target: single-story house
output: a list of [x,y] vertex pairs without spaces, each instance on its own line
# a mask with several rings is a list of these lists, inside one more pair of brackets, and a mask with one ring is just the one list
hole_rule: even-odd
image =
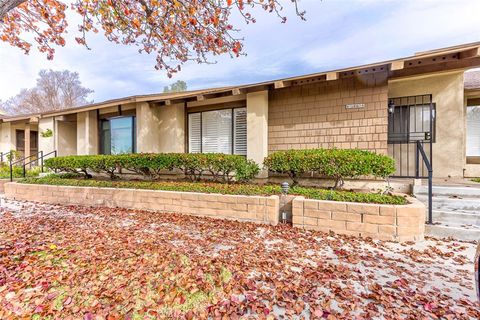
[[[390,155],[395,158],[397,165],[396,175],[402,177],[414,177],[417,145],[421,145],[432,164],[435,177],[465,177],[480,176],[480,73],[467,71],[480,66],[480,42],[416,53],[404,58],[335,70],[252,84],[183,92],[131,96],[59,111],[0,118],[0,152],[17,150],[26,156],[57,150],[59,156],[135,152],[219,152],[243,155],[259,163],[270,153],[278,150],[316,148],[358,148]],[[426,175],[425,167],[421,159],[420,175]]]

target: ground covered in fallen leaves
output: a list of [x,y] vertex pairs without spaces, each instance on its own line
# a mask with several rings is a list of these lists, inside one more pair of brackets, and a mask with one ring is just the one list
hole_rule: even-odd
[[474,244],[451,241],[428,240],[420,244],[395,244],[299,230],[288,226],[275,227],[170,214],[115,209],[44,205],[26,202],[2,201],[0,212],[0,319],[250,319],[480,319],[480,307],[475,301],[473,266]]

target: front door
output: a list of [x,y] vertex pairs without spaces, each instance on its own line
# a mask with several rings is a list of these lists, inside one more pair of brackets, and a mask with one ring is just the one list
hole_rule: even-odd
[[[25,155],[25,130],[16,130],[16,149],[19,153],[18,157],[24,157]],[[30,155],[36,155],[38,152],[38,132],[36,131],[30,131]]]
[[411,96],[394,98],[389,98],[388,115],[388,154],[394,158],[396,165],[396,172],[394,176],[399,177],[416,177],[418,172],[418,177],[426,177],[428,173],[425,165],[420,157],[417,169],[417,158],[418,156],[417,143],[420,143],[425,151],[430,163],[432,163],[432,144],[435,140],[435,105],[432,101],[432,97],[429,93],[428,95]]

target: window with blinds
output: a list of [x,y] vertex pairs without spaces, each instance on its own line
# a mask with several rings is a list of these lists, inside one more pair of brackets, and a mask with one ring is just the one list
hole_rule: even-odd
[[188,130],[189,134],[188,138],[189,142],[189,152],[192,153],[201,153],[201,113],[193,113],[188,115]]
[[233,109],[225,109],[193,113],[188,114],[188,141],[190,153],[218,153],[246,155],[247,147],[247,131],[246,108],[235,108]]
[[242,155],[247,156],[247,115],[246,108],[239,108],[234,110],[234,120],[233,124],[234,128],[233,133],[234,131],[234,154],[238,155]]
[[466,150],[466,157],[480,157],[480,106],[468,106],[467,109],[467,127]]

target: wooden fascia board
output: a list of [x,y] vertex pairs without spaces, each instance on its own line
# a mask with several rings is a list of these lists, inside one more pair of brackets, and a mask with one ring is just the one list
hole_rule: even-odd
[[459,53],[459,59],[466,59],[478,57],[480,56],[480,47],[475,47],[477,48],[468,49],[470,50],[463,51]]
[[465,59],[443,62],[415,67],[405,68],[404,69],[391,71],[391,76],[392,78],[412,76],[422,74],[435,73],[445,71],[450,71],[460,69],[465,69],[480,66],[480,57],[474,57],[476,58]]

